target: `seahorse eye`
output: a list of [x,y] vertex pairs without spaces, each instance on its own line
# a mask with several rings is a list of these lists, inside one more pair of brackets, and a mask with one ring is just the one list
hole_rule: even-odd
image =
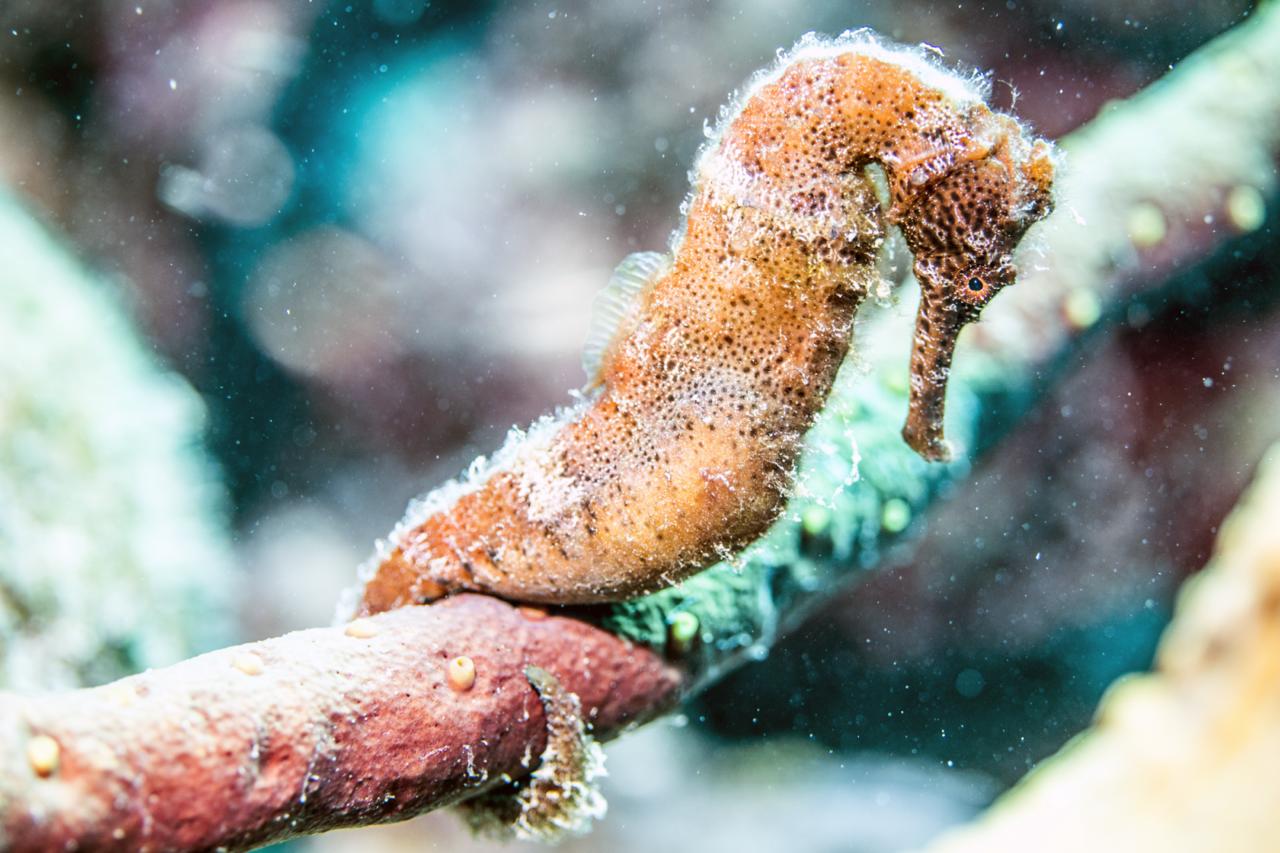
[[952,290],[953,298],[974,307],[982,307],[1001,288],[1003,281],[1000,270],[975,266],[956,274],[952,281]]

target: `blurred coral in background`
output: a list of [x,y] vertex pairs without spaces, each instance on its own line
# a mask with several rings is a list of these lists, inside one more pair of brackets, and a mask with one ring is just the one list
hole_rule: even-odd
[[[227,641],[329,622],[338,594],[411,497],[456,472],[583,383],[578,361],[594,294],[626,253],[663,247],[676,222],[692,161],[728,92],[805,32],[871,27],[897,40],[938,45],[951,61],[993,72],[995,98],[1049,136],[1061,136],[1152,81],[1250,11],[1244,0],[1199,3],[989,2],[536,2],[229,0],[56,3],[10,0],[0,6],[0,496],[0,679],[15,687],[96,683]],[[1174,312],[1140,305],[1066,369],[1073,372],[959,501],[942,508],[917,554],[835,601],[765,661],[736,673],[685,710],[610,748],[612,818],[568,849],[904,849],[968,818],[1085,726],[1105,687],[1123,673],[1148,668],[1180,582],[1207,561],[1215,531],[1278,431],[1280,314],[1264,299],[1209,322],[1191,297]],[[1231,202],[1250,247],[1192,272],[1181,290],[1205,293],[1214,280],[1238,279],[1245,293],[1275,288],[1275,230],[1262,228],[1268,200],[1256,191]],[[400,827],[313,840],[316,850],[409,849],[429,834],[445,849],[481,849],[448,814]],[[1030,470],[1052,486],[1029,494],[1001,488]]]
[[198,444],[204,411],[194,392],[177,378],[157,371],[100,282],[88,274],[6,194],[0,192],[0,242],[7,258],[0,295],[0,554],[0,686],[29,690],[103,682],[221,645],[231,639],[232,576],[229,544],[216,515],[224,508],[215,474]]

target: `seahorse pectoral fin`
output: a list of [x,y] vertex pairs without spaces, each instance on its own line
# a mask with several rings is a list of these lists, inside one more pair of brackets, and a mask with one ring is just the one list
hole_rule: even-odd
[[944,435],[945,393],[958,334],[970,318],[966,307],[933,295],[927,290],[923,293],[917,314],[910,367],[908,415],[902,433],[905,442],[928,461],[948,461],[951,457],[951,448]]
[[617,266],[605,288],[598,293],[593,301],[591,327],[582,353],[582,365],[587,377],[587,389],[593,388],[601,382],[605,358],[610,349],[630,332],[630,319],[644,293],[670,269],[672,259],[667,253],[647,251],[630,254]]

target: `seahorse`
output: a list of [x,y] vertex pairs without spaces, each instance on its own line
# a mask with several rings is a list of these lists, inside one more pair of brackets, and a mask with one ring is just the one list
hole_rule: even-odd
[[468,475],[419,499],[364,571],[356,616],[472,590],[522,602],[576,604],[618,600],[671,585],[751,542],[776,518],[787,498],[802,437],[820,409],[849,347],[855,311],[880,282],[877,261],[890,226],[901,229],[921,291],[910,361],[910,393],[903,439],[927,460],[949,458],[942,428],[946,385],[957,335],[1016,274],[1011,255],[1026,230],[1050,210],[1055,152],[1014,118],[989,108],[984,78],[947,70],[928,50],[899,47],[860,30],[829,41],[811,35],[750,82],[735,106],[727,107],[699,157],[670,254],[640,253],[625,259],[595,305],[601,324],[587,345],[589,381],[578,402],[512,436],[492,460],[477,460]]

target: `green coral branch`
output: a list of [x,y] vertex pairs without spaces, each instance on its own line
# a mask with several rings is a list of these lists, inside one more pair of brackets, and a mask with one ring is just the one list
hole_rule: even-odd
[[1182,264],[1205,256],[1213,247],[1263,225],[1266,199],[1274,196],[1280,134],[1280,7],[1265,4],[1246,22],[1207,46],[1145,92],[1114,106],[1066,139],[1055,213],[1030,234],[1020,260],[1020,283],[994,302],[979,325],[966,332],[949,384],[947,430],[958,460],[948,464],[926,464],[898,436],[906,410],[909,312],[885,307],[854,336],[855,358],[843,368],[824,411],[806,439],[794,498],[766,536],[738,555],[671,589],[610,607],[603,623],[611,630],[685,660],[700,681],[744,655],[764,656],[777,633],[827,597],[834,588],[881,564],[896,545],[919,529],[930,506],[1028,413],[1051,376],[1095,331],[1117,322],[1134,299],[1153,292]]

